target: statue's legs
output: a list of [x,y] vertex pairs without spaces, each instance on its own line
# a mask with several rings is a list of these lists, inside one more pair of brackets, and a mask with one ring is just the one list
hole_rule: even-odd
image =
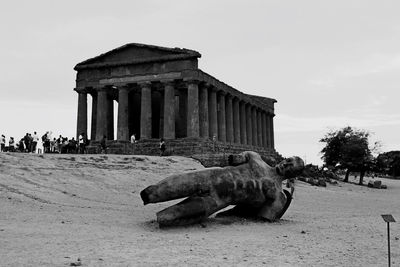
[[158,183],[145,188],[140,194],[144,204],[162,202],[186,197],[196,195],[205,195],[209,193],[211,189],[213,180],[215,180],[226,173],[222,168],[209,168],[204,170],[180,174],[172,175],[164,179]]
[[165,226],[169,226],[186,225],[200,222],[212,214],[228,205],[224,203],[218,203],[213,197],[209,196],[192,196],[194,197],[189,197],[177,204],[167,208],[157,213],[157,221],[161,227]]

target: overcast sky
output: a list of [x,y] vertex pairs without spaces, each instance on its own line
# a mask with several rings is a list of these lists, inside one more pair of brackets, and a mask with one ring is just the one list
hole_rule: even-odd
[[0,11],[0,89],[0,133],[20,139],[26,132],[37,131],[41,134],[48,130],[70,137],[76,134],[77,95],[74,91],[76,72],[72,69],[77,63],[128,43],[139,43],[192,49],[200,52],[199,67],[204,71],[243,92],[277,99],[275,123],[276,150],[285,156],[298,155],[306,159],[307,163],[321,164],[319,151],[323,147],[318,141],[328,130],[351,126],[364,129],[373,132],[373,140],[380,140],[383,145],[381,151],[400,150],[400,92],[400,1],[375,0],[294,1],[220,1],[162,1],[71,1],[15,1],[4,2]]

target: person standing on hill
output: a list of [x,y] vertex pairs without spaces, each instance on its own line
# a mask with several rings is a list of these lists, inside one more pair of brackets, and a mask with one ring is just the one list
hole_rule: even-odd
[[106,142],[107,138],[106,135],[104,135],[100,142],[101,149],[101,153],[103,154],[107,154],[107,149]]
[[24,136],[24,138],[25,152],[29,152],[31,144],[30,145],[30,140],[29,133],[25,133],[27,134]]
[[9,150],[10,152],[14,152],[15,150],[15,142],[13,137],[10,137],[9,142]]
[[132,134],[131,139],[130,137],[130,141],[133,145],[134,144],[136,143],[136,139],[135,134]]
[[4,152],[5,150],[6,139],[4,135],[1,135],[0,142],[0,152]]
[[83,133],[82,132],[79,136],[79,141],[78,139],[79,145],[79,152],[80,154],[84,154],[85,150],[85,144],[86,146],[85,138],[85,134]]
[[159,146],[160,152],[160,156],[163,156],[166,149],[166,146],[165,141],[162,137],[160,140]]
[[36,153],[37,143],[38,145],[39,140],[39,136],[38,136],[36,131],[34,131],[34,133],[32,137],[32,145],[31,152]]

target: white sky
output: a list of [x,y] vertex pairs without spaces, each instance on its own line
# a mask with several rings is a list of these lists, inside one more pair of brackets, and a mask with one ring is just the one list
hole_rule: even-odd
[[140,1],[48,1],[16,1],[3,2],[0,12],[0,133],[20,139],[26,132],[38,131],[40,135],[48,130],[70,137],[74,137],[76,129],[77,94],[73,91],[76,73],[72,68],[79,62],[131,42],[192,49],[200,52],[199,68],[243,92],[277,99],[275,123],[276,150],[285,156],[298,155],[306,159],[307,163],[321,164],[319,152],[323,146],[318,141],[328,130],[351,126],[365,129],[374,133],[373,138],[382,142],[382,151],[400,150],[399,136],[400,132],[400,15],[400,1],[337,0],[333,1],[310,0],[220,1],[173,1],[154,0]]

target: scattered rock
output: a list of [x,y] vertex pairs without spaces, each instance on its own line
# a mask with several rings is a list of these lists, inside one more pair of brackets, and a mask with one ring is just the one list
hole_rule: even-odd
[[82,264],[80,258],[78,258],[76,262],[72,262],[71,261],[70,266],[81,266]]
[[382,184],[383,183],[379,180],[375,180],[373,184],[374,188],[380,189]]
[[327,186],[325,181],[321,179],[319,181],[318,179],[318,184],[316,185],[320,186],[325,187]]
[[368,182],[368,187],[373,188],[380,189],[382,186],[382,182],[380,180],[376,180],[372,181],[372,180]]
[[302,234],[306,234],[306,231],[302,230],[301,233]]
[[381,189],[387,189],[387,185],[382,184],[381,187]]

